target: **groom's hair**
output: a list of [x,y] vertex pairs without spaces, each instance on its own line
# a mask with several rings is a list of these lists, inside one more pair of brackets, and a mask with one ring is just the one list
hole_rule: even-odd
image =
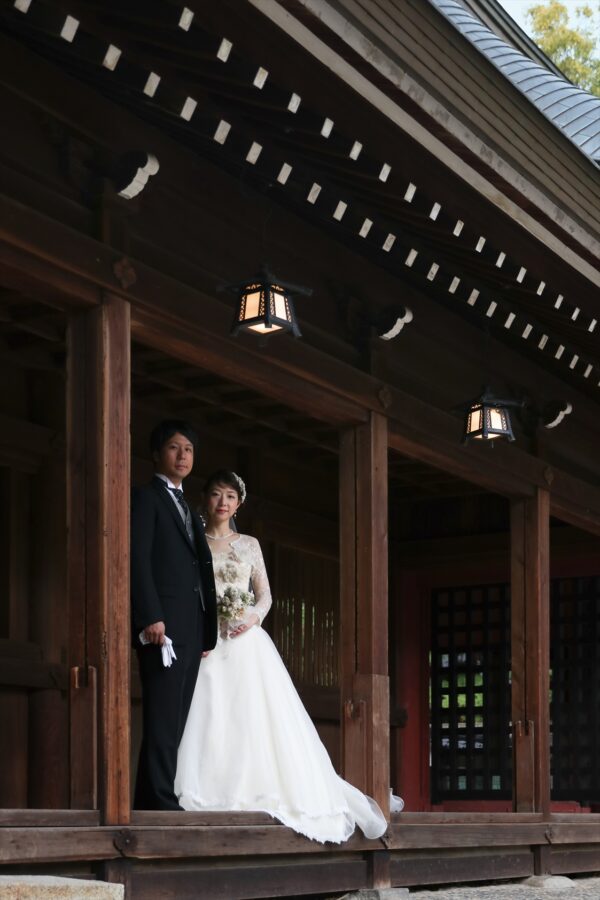
[[189,422],[182,420],[171,419],[162,421],[155,426],[151,433],[149,442],[151,453],[160,453],[164,445],[177,433],[181,434],[191,442],[195,451],[198,443],[198,436],[196,432]]

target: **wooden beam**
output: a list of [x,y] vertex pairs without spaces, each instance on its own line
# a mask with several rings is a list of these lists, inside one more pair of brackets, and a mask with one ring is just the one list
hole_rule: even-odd
[[226,411],[239,418],[245,419],[271,430],[291,436],[302,443],[318,446],[333,453],[338,449],[333,442],[294,426],[290,421],[292,413],[288,419],[285,409],[278,408],[277,414],[265,415],[260,409],[260,401],[265,399],[258,396],[256,404],[253,396],[248,400],[235,402],[224,397],[220,391],[202,386],[194,386],[192,378],[184,376],[177,372],[165,373],[158,371],[151,365],[141,362],[133,365],[131,373],[142,378],[148,383],[153,383],[169,389],[173,393],[196,400],[204,405]]
[[[390,430],[390,444],[405,455],[424,460],[496,492],[524,496],[531,495],[531,484],[546,488],[551,482],[553,497],[566,509],[600,529],[600,490],[513,446],[495,448],[494,460],[477,452],[480,448],[461,448],[459,419],[308,345],[288,340],[270,342],[268,358],[248,341],[227,339],[231,313],[225,304],[136,260],[131,263],[136,280],[125,289],[114,272],[122,261],[121,252],[27,208],[6,197],[0,195],[0,263],[4,252],[16,254],[22,271],[35,273],[44,284],[85,305],[101,296],[101,288],[128,297],[134,305],[133,332],[140,341],[223,376],[300,409],[315,418],[341,424],[365,421],[367,410],[385,413],[394,423]],[[164,297],[169,296],[169,310],[165,308]]]
[[388,650],[387,533],[387,420],[381,415],[371,414],[369,422],[342,434],[340,449],[340,545],[341,635],[342,767],[345,778],[375,798],[385,813],[389,815],[389,683],[387,665]]
[[511,508],[511,652],[513,744],[513,804],[516,812],[538,811],[548,815],[550,808],[550,628],[549,579],[549,519],[550,511],[548,491],[537,490],[533,499],[513,500]]
[[[130,344],[129,303],[108,293],[100,307],[73,317],[69,327],[68,386],[68,448],[69,573],[72,710],[72,800],[92,807],[98,795],[102,819],[107,824],[127,824],[130,812],[129,767],[130,722],[129,701],[129,590]],[[77,748],[86,740],[93,748],[96,723],[95,706],[98,702],[98,765],[97,786],[92,759],[82,760]],[[86,694],[83,703],[77,700],[79,690]]]

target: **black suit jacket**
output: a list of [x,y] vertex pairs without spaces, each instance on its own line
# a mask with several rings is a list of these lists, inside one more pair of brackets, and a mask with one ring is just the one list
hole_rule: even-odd
[[198,630],[198,618],[202,611],[200,591],[205,603],[204,640],[202,649],[209,650],[216,646],[217,632],[216,595],[211,553],[206,540],[201,519],[191,510],[195,539],[193,544],[189,539],[181,516],[163,480],[156,478],[148,485],[133,489],[131,519],[131,591],[134,646],[139,646],[138,633],[148,625],[164,620],[166,633],[176,644],[184,645],[194,641]]

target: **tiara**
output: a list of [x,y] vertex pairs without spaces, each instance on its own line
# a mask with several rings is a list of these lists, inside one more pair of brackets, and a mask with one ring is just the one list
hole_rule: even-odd
[[242,478],[236,473],[232,471],[232,474],[235,478],[239,488],[240,502],[241,504],[245,501],[247,493],[246,490],[246,486]]

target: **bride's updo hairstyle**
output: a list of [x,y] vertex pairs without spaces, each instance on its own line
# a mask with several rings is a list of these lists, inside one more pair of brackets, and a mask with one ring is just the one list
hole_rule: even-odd
[[206,498],[213,487],[220,485],[224,485],[235,490],[239,498],[240,504],[243,504],[246,498],[246,489],[245,484],[239,475],[232,471],[222,469],[216,471],[209,476],[203,488],[203,492]]

